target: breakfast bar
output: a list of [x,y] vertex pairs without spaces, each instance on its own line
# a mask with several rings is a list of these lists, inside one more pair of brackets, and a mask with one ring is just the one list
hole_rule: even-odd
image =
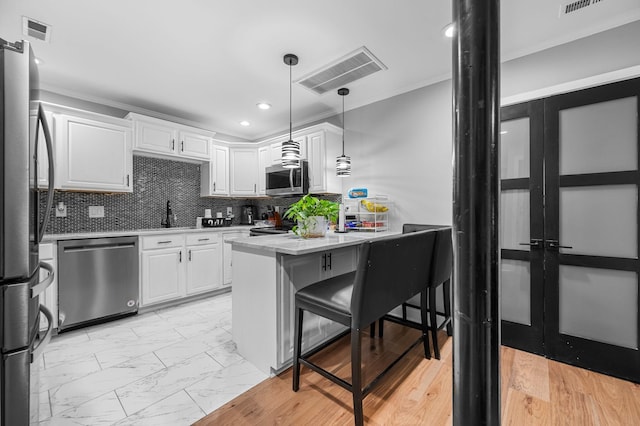
[[[329,232],[325,237],[305,239],[290,233],[286,234],[235,239],[232,243],[233,255],[233,292],[232,305],[233,339],[241,355],[267,374],[277,374],[291,365],[293,354],[294,312],[294,296],[296,291],[318,281],[356,270],[358,258],[358,247],[365,241],[397,234],[397,232],[356,232],[341,234]],[[303,350],[316,347],[347,329],[342,325],[308,313],[304,320]]]

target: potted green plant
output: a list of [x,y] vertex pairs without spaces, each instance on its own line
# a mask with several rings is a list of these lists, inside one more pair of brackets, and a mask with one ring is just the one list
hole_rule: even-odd
[[336,222],[339,210],[339,204],[335,202],[314,197],[309,194],[307,194],[298,201],[290,206],[284,216],[285,218],[297,221],[297,226],[294,226],[293,232],[304,238],[323,237],[326,233],[329,222]]

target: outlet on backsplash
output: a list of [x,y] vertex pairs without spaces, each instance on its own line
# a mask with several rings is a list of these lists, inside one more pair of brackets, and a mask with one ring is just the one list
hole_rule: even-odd
[[104,206],[89,206],[88,209],[88,213],[90,218],[104,218]]

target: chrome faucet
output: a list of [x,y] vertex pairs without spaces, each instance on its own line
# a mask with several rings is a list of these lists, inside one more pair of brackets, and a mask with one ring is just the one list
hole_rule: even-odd
[[177,216],[172,212],[171,205],[170,201],[167,201],[166,208],[166,217],[161,222],[161,226],[168,228],[174,227],[177,221]]

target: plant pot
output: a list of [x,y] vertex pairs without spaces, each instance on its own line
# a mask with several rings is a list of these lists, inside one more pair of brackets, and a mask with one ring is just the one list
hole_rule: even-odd
[[324,237],[326,234],[328,226],[328,222],[326,218],[322,216],[311,216],[302,221],[298,221],[298,229],[299,235],[305,238],[313,238]]

